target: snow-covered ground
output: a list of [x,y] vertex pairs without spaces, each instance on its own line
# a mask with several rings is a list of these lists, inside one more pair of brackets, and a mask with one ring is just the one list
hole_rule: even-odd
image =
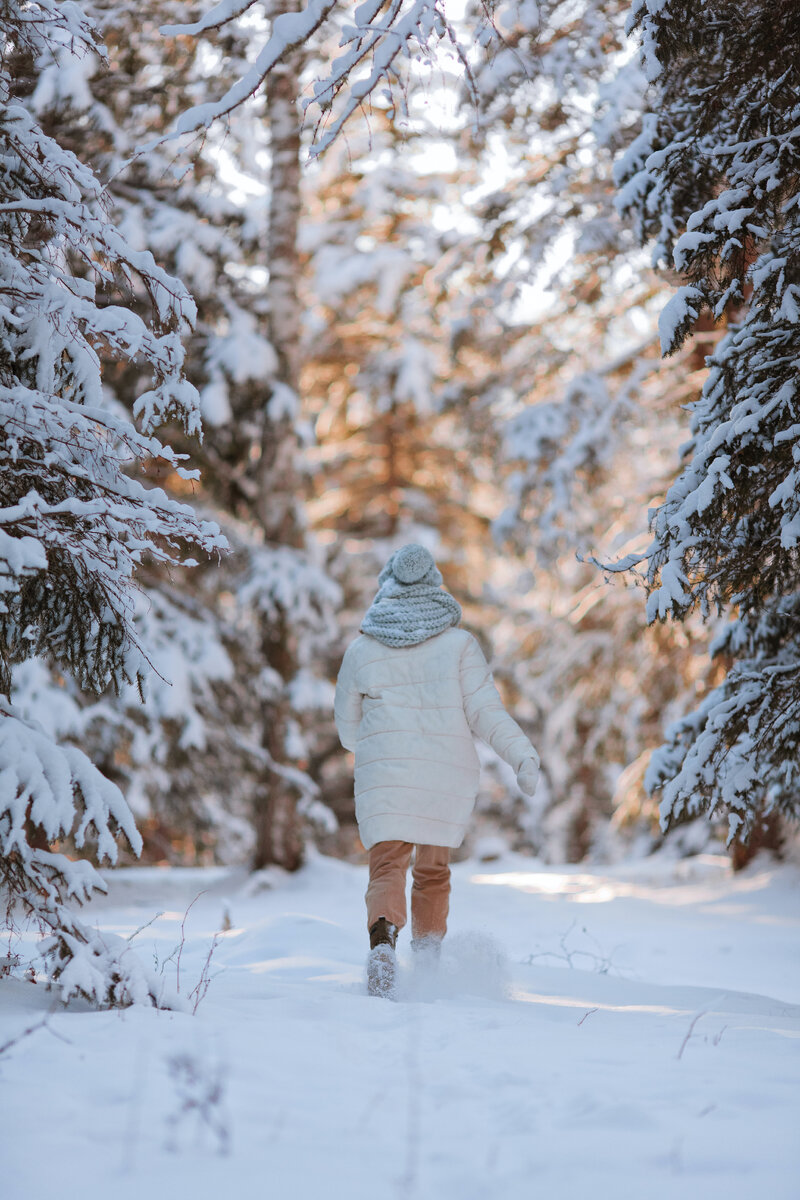
[[178,954],[169,959],[186,924],[180,967],[181,993],[187,997],[201,978],[215,932],[224,927],[210,961],[210,985],[195,1014],[142,1008],[105,1012],[58,1008],[42,987],[7,978],[0,981],[0,1045],[24,1034],[0,1055],[2,1196],[7,1200],[36,1197],[172,1200],[236,1197],[456,1200],[587,1200],[729,1200],[758,1196],[787,1200],[800,1198],[800,868],[761,859],[735,877],[720,857],[651,861],[615,868],[551,868],[517,856],[490,863],[465,862],[455,867],[450,936],[438,974],[412,967],[405,937],[400,1001],[393,1003],[364,995],[363,869],[317,856],[293,878],[277,873],[253,879],[229,870],[126,869],[109,875],[111,894],[90,911],[101,928],[126,936],[164,910],[132,943],[175,984]]

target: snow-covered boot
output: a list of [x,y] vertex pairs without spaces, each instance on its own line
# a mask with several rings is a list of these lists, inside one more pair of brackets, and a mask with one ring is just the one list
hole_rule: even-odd
[[369,994],[389,998],[393,997],[396,977],[396,960],[394,951],[398,932],[397,927],[382,917],[370,928],[370,951],[367,964],[367,985]]

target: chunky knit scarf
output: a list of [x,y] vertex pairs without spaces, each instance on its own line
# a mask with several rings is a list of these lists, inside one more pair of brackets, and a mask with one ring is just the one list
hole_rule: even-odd
[[417,544],[408,544],[393,554],[379,575],[379,589],[361,624],[361,631],[392,647],[401,647],[415,645],[442,632],[461,620],[461,608],[454,598],[441,588],[442,577],[429,551]]

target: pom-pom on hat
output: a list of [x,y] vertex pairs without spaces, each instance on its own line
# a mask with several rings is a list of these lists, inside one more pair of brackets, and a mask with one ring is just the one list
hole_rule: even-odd
[[403,546],[392,554],[379,573],[378,582],[382,586],[393,580],[395,585],[400,585],[401,591],[417,586],[441,587],[443,581],[442,576],[430,552],[420,544],[410,543]]
[[423,579],[434,566],[434,560],[431,554],[426,548],[419,544],[412,543],[404,546],[393,556],[392,571],[397,580],[405,584],[413,584]]

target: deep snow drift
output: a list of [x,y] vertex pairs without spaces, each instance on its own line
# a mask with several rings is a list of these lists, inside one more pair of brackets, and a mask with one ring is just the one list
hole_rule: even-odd
[[179,989],[197,1015],[140,1008],[98,1013],[78,1004],[64,1011],[42,987],[7,978],[0,981],[0,1045],[14,1041],[1,1055],[3,1200],[34,1196],[192,1200],[221,1197],[498,1200],[544,1196],[557,1200],[799,1198],[800,1156],[797,1122],[800,1089],[800,869],[760,860],[734,878],[722,857],[647,861],[616,868],[550,868],[516,855],[491,864],[468,862],[455,866],[450,936],[439,972],[414,968],[402,934],[401,998],[395,1004],[363,994],[365,870],[317,856],[298,874],[140,869],[109,872],[110,894],[87,913],[104,930],[127,936],[162,911],[132,942],[139,956]]

